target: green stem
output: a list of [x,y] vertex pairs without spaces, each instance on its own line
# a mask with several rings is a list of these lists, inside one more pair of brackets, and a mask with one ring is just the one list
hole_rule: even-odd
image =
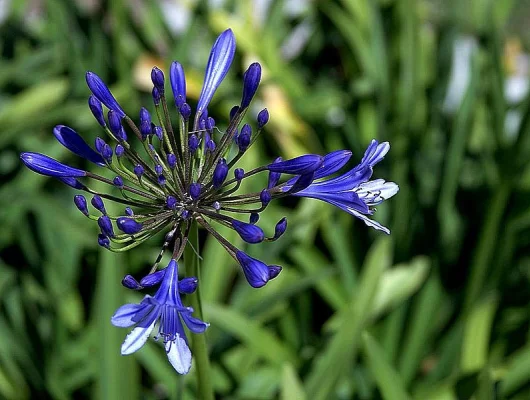
[[[210,364],[206,342],[206,338],[205,334],[192,334],[192,353],[196,367],[197,385],[198,386],[197,397],[204,400],[214,400],[214,394],[211,379]],[[188,236],[189,245],[186,246],[184,253],[184,258],[187,271],[187,276],[194,276],[198,278],[200,283],[199,269],[199,247],[198,226],[196,222],[193,222]],[[202,320],[202,310],[200,296],[200,284],[199,284],[194,294],[187,296],[190,301],[190,305],[194,310],[194,316]]]

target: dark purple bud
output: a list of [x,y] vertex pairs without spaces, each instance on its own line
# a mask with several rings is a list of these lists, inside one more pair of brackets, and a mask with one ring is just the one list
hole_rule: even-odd
[[241,251],[236,251],[236,257],[242,268],[245,276],[247,280],[252,287],[257,288],[264,286],[268,282],[269,278],[269,270],[268,266],[264,263],[247,255],[247,254]]
[[158,126],[154,126],[152,129],[153,134],[161,141],[163,141],[163,131],[162,127]]
[[109,109],[117,112],[121,117],[125,117],[125,113],[111,93],[109,89],[101,79],[101,78],[94,73],[90,71],[86,73],[86,81],[89,88],[95,97]]
[[257,63],[252,63],[244,74],[243,79],[243,93],[241,103],[241,108],[243,109],[248,107],[258,88],[261,78],[261,68],[260,64],[256,62]]
[[134,215],[134,211],[129,207],[126,207],[124,211],[125,211],[125,214],[129,215],[127,216],[132,216]]
[[101,154],[106,143],[102,138],[98,137],[96,137],[95,142],[95,147],[97,152]]
[[208,133],[212,134],[215,126],[215,121],[212,117],[208,117],[207,121],[206,122],[206,129],[208,132]]
[[109,248],[110,246],[110,241],[108,237],[103,234],[98,234],[98,244],[103,247],[105,248]]
[[242,168],[236,168],[234,171],[234,176],[236,180],[241,181],[244,177],[245,172],[244,171]]
[[140,284],[144,287],[151,287],[156,285],[160,283],[164,277],[167,270],[163,269],[147,275],[143,278],[140,280]]
[[123,127],[123,125],[121,129],[116,135],[118,140],[121,141],[127,141],[127,135]]
[[191,154],[195,153],[199,145],[199,141],[198,137],[194,134],[192,134],[188,139],[188,144],[189,150]]
[[194,293],[198,285],[198,279],[195,277],[186,277],[188,278],[184,278],[178,282],[178,289],[180,293],[185,294],[190,294]]
[[156,66],[152,68],[151,74],[151,78],[153,85],[157,88],[161,95],[162,94],[164,93],[164,88],[165,80],[163,72],[157,67]]
[[173,196],[168,196],[166,199],[166,204],[169,209],[175,209],[177,202],[176,198]]
[[155,171],[157,175],[161,175],[163,172],[163,167],[159,164],[158,163],[155,167]]
[[274,240],[275,240],[282,236],[286,230],[287,228],[287,219],[284,217],[276,224],[275,229]]
[[47,156],[37,153],[25,152],[20,155],[20,157],[23,163],[31,170],[43,175],[55,177],[79,177],[86,176],[86,172],[63,164]]
[[265,126],[269,120],[269,113],[267,109],[264,109],[259,112],[257,117],[258,129],[264,128],[262,127]]
[[213,187],[217,189],[221,187],[225,180],[228,174],[228,166],[225,159],[221,158],[217,164],[214,170],[212,179]]
[[[276,186],[278,183],[281,177],[281,173],[277,172],[269,172],[268,183],[267,188],[270,189]],[[283,161],[282,160],[282,159],[283,158],[279,157],[273,162],[276,163]]]
[[251,125],[245,124],[242,128],[237,140],[238,148],[239,146],[239,151],[242,152],[246,151],[250,144],[252,130],[250,126]]
[[102,151],[102,155],[105,160],[110,164],[112,161],[113,150],[112,149],[109,144],[105,144],[103,147]]
[[134,277],[130,275],[126,275],[122,280],[121,282],[123,286],[129,289],[135,290],[139,290],[143,288],[137,281]]
[[182,117],[185,121],[188,121],[191,115],[192,109],[191,111],[191,107],[187,103],[183,103],[180,108],[179,110]]
[[234,219],[231,223],[233,227],[239,235],[245,242],[254,244],[255,243],[259,243],[263,241],[265,237],[263,230],[254,224],[250,224],[240,221]]
[[236,105],[235,107],[234,105],[230,111],[230,115],[229,113],[230,119],[231,121],[235,116],[239,110],[240,109],[239,106]]
[[105,165],[103,158],[86,143],[76,131],[64,125],[57,125],[53,130],[54,135],[61,144],[73,153],[94,163],[101,166]]
[[260,201],[261,201],[263,206],[265,206],[269,204],[272,199],[272,197],[270,193],[267,189],[263,189],[261,193],[260,194]]
[[140,223],[131,218],[125,217],[119,217],[116,222],[119,229],[125,233],[128,234],[133,234],[137,233],[142,229],[143,225]]
[[151,116],[149,112],[145,107],[141,107],[139,115],[140,121],[148,121],[150,125],[151,121]]
[[112,133],[117,137],[121,136],[122,124],[120,115],[116,112],[112,110],[109,110],[108,115],[108,119],[109,127]]
[[152,132],[151,125],[147,120],[146,122],[145,120],[140,123],[140,131],[142,138],[142,140],[146,140],[146,139]]
[[249,219],[250,224],[256,224],[259,220],[260,217],[258,213],[251,213]]
[[190,186],[189,191],[190,197],[194,200],[196,200],[200,196],[202,188],[202,185],[199,183],[192,183]]
[[170,83],[172,88],[175,104],[178,110],[186,100],[186,85],[185,74],[182,65],[176,61],[173,61],[170,67]]
[[77,179],[69,177],[58,177],[56,178],[65,184],[75,189],[81,190],[85,190],[86,188],[86,186],[80,183]]
[[156,106],[158,106],[160,104],[161,96],[160,92],[158,88],[154,87],[152,90],[152,95],[153,101],[155,105]]
[[290,193],[295,193],[300,191],[308,187],[314,180],[314,174],[313,172],[311,173],[305,174],[298,177],[292,186],[288,191]]
[[77,208],[86,216],[88,216],[89,215],[86,198],[82,195],[75,195],[74,198],[74,202]]
[[191,213],[187,210],[183,210],[180,216],[181,216],[182,219],[187,220],[189,218],[190,214]]
[[103,200],[102,199],[99,195],[94,195],[91,200],[91,205],[103,214],[106,214],[106,211]]
[[317,179],[331,175],[339,170],[348,162],[352,155],[351,151],[345,150],[339,150],[327,154],[324,157],[322,166],[317,170],[316,169],[314,179]]
[[298,157],[289,160],[272,163],[267,166],[268,171],[283,173],[298,175],[301,175],[311,173],[315,171],[322,165],[323,161],[323,157],[319,155],[309,154]]
[[209,152],[213,152],[215,150],[216,146],[215,142],[211,139],[206,142],[206,151]]
[[93,95],[91,95],[88,100],[89,107],[97,122],[103,127],[107,126],[105,121],[101,102]]
[[177,159],[176,158],[175,154],[171,153],[170,152],[167,156],[167,161],[170,168],[173,169],[175,168]]
[[203,111],[207,109],[210,102],[215,92],[228,72],[234,56],[236,45],[234,34],[230,29],[226,29],[216,40],[212,48],[206,68],[205,77],[197,107],[197,111],[200,115]]
[[124,147],[122,145],[118,144],[115,148],[115,154],[118,158],[122,157],[125,151]]
[[117,176],[113,179],[113,183],[117,188],[122,189],[124,185],[124,184],[123,180],[121,176]]
[[282,267],[277,265],[270,265],[268,266],[269,270],[269,280],[271,280],[277,277],[282,270]]
[[145,171],[143,166],[139,164],[138,164],[134,167],[133,171],[138,178],[139,178],[143,175]]
[[98,224],[101,230],[102,234],[108,237],[114,237],[114,233],[112,223],[109,217],[105,215],[104,215],[98,218]]
[[158,175],[157,180],[158,180],[158,184],[162,186],[164,186],[166,184],[166,180],[165,176],[161,174],[162,175]]

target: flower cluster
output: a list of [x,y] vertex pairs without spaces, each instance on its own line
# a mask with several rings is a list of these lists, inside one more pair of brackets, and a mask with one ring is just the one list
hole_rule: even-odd
[[[90,211],[86,196],[75,195],[74,203],[81,212],[99,224],[98,244],[112,251],[123,251],[135,247],[161,231],[166,232],[162,250],[149,274],[139,281],[128,274],[121,283],[128,288],[138,290],[159,285],[155,295],[145,297],[139,305],[128,304],[118,309],[112,319],[114,325],[122,327],[136,326],[126,338],[121,350],[122,354],[129,354],[142,347],[157,322],[169,360],[179,373],[186,373],[191,365],[191,356],[182,322],[194,333],[202,333],[209,325],[191,316],[193,310],[182,305],[180,294],[193,293],[198,279],[190,277],[179,280],[177,263],[186,247],[191,224],[196,223],[208,231],[240,265],[251,287],[260,288],[280,273],[281,266],[267,264],[250,256],[225,239],[216,229],[216,223],[236,231],[243,241],[252,244],[279,239],[287,229],[286,218],[278,221],[274,233],[268,237],[257,224],[260,214],[272,200],[288,196],[308,197],[325,201],[363,220],[368,225],[388,233],[388,229],[370,219],[374,206],[398,192],[397,184],[379,179],[370,181],[373,166],[384,158],[390,144],[372,141],[359,165],[340,175],[335,174],[350,161],[351,152],[346,150],[335,151],[324,156],[308,154],[287,160],[278,158],[266,165],[247,171],[235,167],[238,161],[255,141],[270,118],[266,108],[257,114],[255,130],[248,124],[241,124],[260,83],[261,65],[252,63],[244,73],[241,103],[231,109],[228,127],[222,133],[208,112],[209,103],[228,71],[235,53],[235,39],[231,30],[226,30],[215,41],[207,64],[203,86],[194,115],[186,97],[186,81],[183,67],[177,61],[170,64],[169,79],[175,107],[178,111],[176,130],[172,123],[165,91],[166,85],[164,73],[155,66],[152,71],[154,115],[144,108],[139,111],[138,124],[125,112],[102,80],[93,72],[86,73],[86,82],[92,94],[88,101],[91,112],[110,140],[97,137],[92,149],[75,130],[63,125],[55,127],[54,134],[58,141],[73,153],[112,172],[113,179],[66,165],[40,153],[22,153],[21,158],[26,166],[37,173],[58,178],[68,185],[91,195],[90,203],[96,212]],[[267,186],[257,193],[237,194],[242,181],[260,173],[268,174]],[[100,181],[115,188],[111,193],[101,193],[88,186],[88,179]],[[106,210],[105,199],[124,205],[123,214],[111,215]],[[171,263],[164,269],[157,268],[167,247],[172,247]],[[121,197],[112,193],[120,191]]]

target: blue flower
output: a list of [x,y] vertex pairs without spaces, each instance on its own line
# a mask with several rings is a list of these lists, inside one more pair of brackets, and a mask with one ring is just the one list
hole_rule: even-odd
[[178,373],[185,374],[190,370],[192,357],[183,324],[192,332],[197,334],[205,331],[209,324],[191,316],[193,309],[182,304],[179,291],[178,266],[176,260],[172,259],[167,267],[159,273],[155,280],[151,278],[150,285],[161,284],[154,296],[146,295],[140,304],[127,304],[120,307],[111,318],[112,324],[118,327],[126,327],[135,326],[125,339],[121,347],[121,354],[126,355],[134,353],[144,345],[154,328],[158,323],[158,332],[154,339],[162,338],[169,361]]

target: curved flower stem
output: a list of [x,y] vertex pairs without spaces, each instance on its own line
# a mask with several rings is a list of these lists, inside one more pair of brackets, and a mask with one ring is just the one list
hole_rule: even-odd
[[[208,400],[214,400],[214,394],[211,380],[210,363],[208,355],[208,350],[206,344],[206,337],[204,333],[202,334],[192,334],[192,352],[196,366],[197,386],[197,398]],[[184,253],[184,257],[187,276],[196,276],[200,282],[199,269],[199,256],[198,252],[199,248],[198,225],[194,220],[189,231],[188,240],[190,245],[186,246]],[[190,305],[195,311],[195,316],[202,320],[203,318],[200,297],[200,283],[194,294],[186,296],[190,299]]]

